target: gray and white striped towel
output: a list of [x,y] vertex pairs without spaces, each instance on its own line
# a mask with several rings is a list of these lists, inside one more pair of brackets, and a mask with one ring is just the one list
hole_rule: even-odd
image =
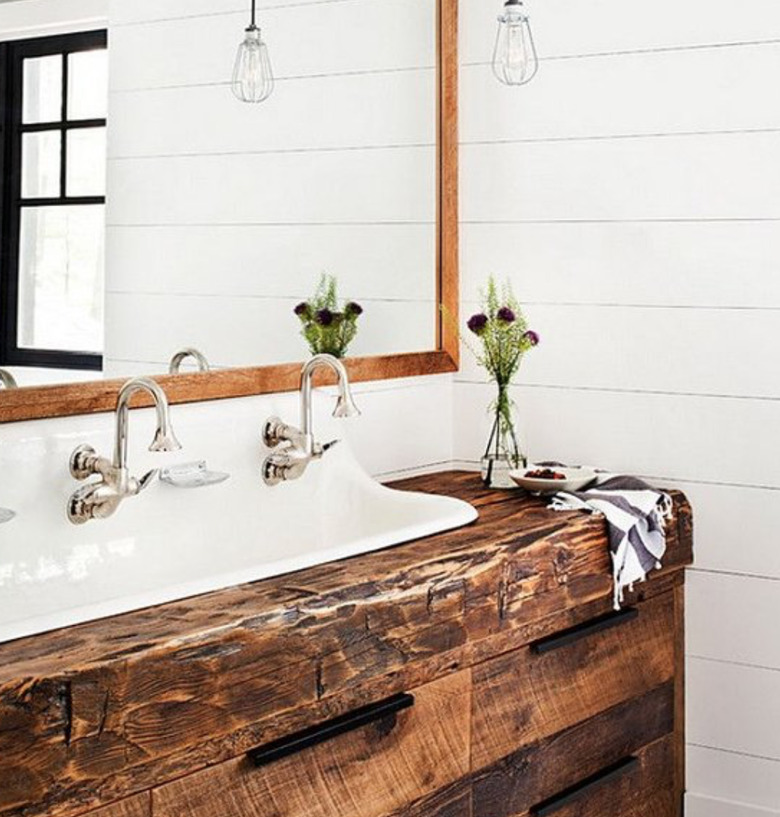
[[651,570],[661,568],[666,546],[665,520],[671,516],[672,500],[667,494],[654,488],[636,477],[600,473],[595,484],[588,489],[576,492],[560,492],[554,495],[551,506],[554,510],[581,510],[603,514],[607,521],[609,542],[613,565],[615,610],[619,610],[626,588],[632,589],[634,583],[644,581]]

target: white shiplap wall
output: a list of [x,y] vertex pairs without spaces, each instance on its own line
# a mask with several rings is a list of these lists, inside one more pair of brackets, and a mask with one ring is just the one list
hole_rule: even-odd
[[[780,5],[774,0],[753,0],[737,5],[720,0],[661,0],[653,4],[608,0],[574,4],[560,0],[527,0],[543,61],[537,79],[524,89],[506,89],[491,80],[488,63],[495,16],[482,0],[462,0],[462,248],[464,313],[475,309],[477,290],[489,273],[510,277],[544,343],[527,360],[515,390],[531,456],[590,463],[637,472],[684,488],[694,503],[698,547],[688,593],[689,816],[740,817],[780,812],[780,561],[776,540],[780,517],[780,370],[776,362],[780,316],[780,106],[775,85],[780,72]],[[466,352],[456,386],[455,455],[473,462],[488,432],[483,410],[492,393]]]
[[[291,308],[309,294],[323,270],[339,276],[342,294],[360,300],[366,310],[352,354],[376,354],[431,349],[435,342],[435,0],[338,0],[259,3],[258,20],[267,39],[277,81],[275,93],[260,106],[235,101],[228,85],[237,46],[247,22],[249,4],[235,0],[208,2],[110,0],[111,85],[107,254],[107,370],[122,373],[160,368],[176,348],[191,344],[203,350],[214,365],[251,365],[299,359],[306,350]],[[143,317],[147,329],[138,333],[138,315]]]

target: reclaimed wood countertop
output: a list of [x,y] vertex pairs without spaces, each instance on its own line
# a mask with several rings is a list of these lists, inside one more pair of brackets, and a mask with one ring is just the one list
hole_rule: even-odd
[[[0,816],[74,815],[240,754],[263,741],[483,660],[485,656],[515,648],[540,635],[609,611],[613,595],[604,518],[579,512],[552,512],[544,501],[517,491],[487,491],[473,472],[447,472],[396,482],[393,487],[457,496],[479,509],[480,519],[469,526],[391,548],[276,577],[0,645]],[[683,582],[682,568],[693,560],[691,508],[683,495],[673,490],[674,514],[667,528],[668,549],[663,570],[635,589],[632,600],[663,592]]]

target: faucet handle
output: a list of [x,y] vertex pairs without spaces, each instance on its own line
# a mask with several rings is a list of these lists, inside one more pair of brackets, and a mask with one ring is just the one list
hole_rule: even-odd
[[326,452],[341,442],[341,439],[337,439],[321,444],[315,444],[314,452],[314,456],[318,458],[322,457]]
[[94,448],[87,444],[81,444],[72,453],[70,458],[69,465],[71,475],[76,479],[80,481],[85,480],[97,472],[97,466],[99,458]]
[[150,486],[154,479],[159,475],[160,471],[159,469],[152,469],[144,475],[137,481],[138,485],[137,493],[140,493]]
[[297,446],[305,446],[305,441],[302,434],[297,428],[285,423],[279,418],[274,416],[268,419],[263,427],[262,436],[264,445],[268,448],[275,448],[284,443],[291,443]]

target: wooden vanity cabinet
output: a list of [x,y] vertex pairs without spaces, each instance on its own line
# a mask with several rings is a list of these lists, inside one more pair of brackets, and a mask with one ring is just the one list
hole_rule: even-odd
[[481,817],[681,817],[684,786],[683,569],[692,559],[690,508],[677,492],[664,569],[629,594],[622,610],[614,611],[604,522],[588,515],[552,513],[539,500],[481,490],[473,475],[448,475],[409,480],[403,487],[452,493],[478,505],[482,516],[476,525],[382,552],[17,643],[0,647],[0,817]]
[[248,754],[154,789],[151,793],[152,817],[393,817],[567,817],[676,817],[682,792],[676,789],[675,761],[680,735],[675,734],[676,621],[674,591],[617,612],[597,617],[389,699],[356,711],[356,728],[339,727],[344,717],[277,741]]

